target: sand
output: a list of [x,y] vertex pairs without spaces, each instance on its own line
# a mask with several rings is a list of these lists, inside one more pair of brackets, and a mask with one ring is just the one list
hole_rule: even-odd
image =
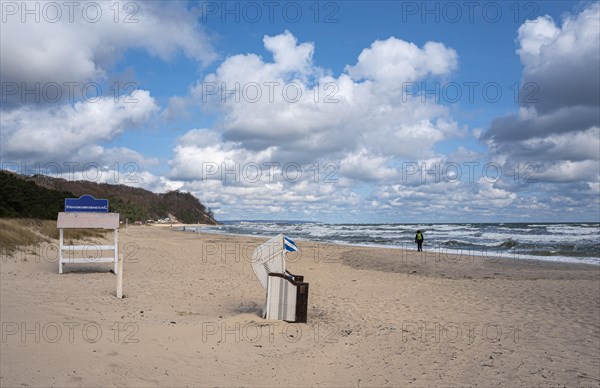
[[319,386],[384,387],[393,386],[600,386],[600,267],[447,255],[390,249],[353,247],[297,241],[302,254],[288,258],[289,271],[303,275],[310,284],[308,324],[296,324],[260,319],[264,294],[248,263],[254,247],[267,239],[178,232],[169,228],[130,226],[126,234],[121,231],[120,240],[124,258],[124,299],[115,298],[116,276],[110,272],[111,264],[66,265],[64,275],[57,274],[56,244],[47,244],[2,260],[0,276],[2,336],[0,347],[0,386]]

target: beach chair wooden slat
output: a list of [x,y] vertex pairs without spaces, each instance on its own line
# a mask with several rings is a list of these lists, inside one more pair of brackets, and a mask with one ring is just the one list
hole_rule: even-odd
[[111,257],[110,258],[106,257],[107,258],[63,258],[63,263],[72,264],[93,263],[111,263],[115,260]]
[[112,245],[71,245],[69,246],[63,246],[62,249],[65,250],[73,251],[82,250],[114,250],[116,246]]

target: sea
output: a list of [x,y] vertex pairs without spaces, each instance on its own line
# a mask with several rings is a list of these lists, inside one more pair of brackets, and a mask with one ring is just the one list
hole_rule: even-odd
[[186,226],[185,230],[207,233],[271,237],[281,233],[293,239],[326,243],[411,249],[417,249],[414,241],[416,230],[421,230],[425,236],[424,250],[480,256],[488,256],[600,265],[600,223],[459,223],[437,224],[334,224],[300,221],[227,221],[217,226],[204,226],[194,225]]

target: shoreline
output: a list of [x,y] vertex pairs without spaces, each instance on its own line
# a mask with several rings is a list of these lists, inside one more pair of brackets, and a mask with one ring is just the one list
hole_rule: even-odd
[[[384,246],[360,246],[349,244],[341,244],[299,239],[294,239],[301,249],[297,262],[307,258],[302,255],[302,248],[306,246],[310,250],[323,250],[327,252],[319,259],[338,261],[345,265],[358,269],[449,279],[494,279],[499,278],[528,279],[562,279],[566,277],[560,271],[571,271],[575,273],[574,277],[587,279],[594,278],[600,279],[600,266],[593,264],[586,263],[551,261],[531,259],[514,259],[498,256],[465,255],[450,253],[438,254],[434,252],[424,250],[421,254],[415,250]],[[246,245],[250,247],[257,246],[270,237],[235,234],[197,232],[200,238],[207,238],[227,245],[227,240],[219,239],[220,235],[232,239],[231,243],[235,245],[240,240],[250,239],[255,242]],[[249,264],[250,256],[247,252],[244,258]],[[375,260],[370,267],[365,260]],[[339,259],[332,258],[336,253],[340,255]],[[184,232],[181,230],[173,230],[173,232]],[[309,252],[309,259],[314,259]],[[361,258],[356,261],[356,254]]]
[[[590,262],[590,260],[600,260],[600,257],[582,258],[567,256],[550,256],[503,253],[492,250],[485,252],[481,250],[474,250],[470,251],[445,248],[438,246],[427,250],[428,246],[424,243],[424,254],[431,256],[448,256],[446,255],[485,258],[491,261],[498,259],[513,261],[526,261],[552,263],[577,264],[584,265],[600,268],[600,261],[596,262]],[[390,245],[362,243],[354,243],[331,241],[308,240],[300,238],[293,240],[315,243],[328,244],[353,247],[358,247],[382,249],[395,249],[416,252],[416,248],[394,245]],[[193,230],[194,233],[204,233],[208,235],[240,236],[254,238],[270,238],[267,236],[262,236],[246,234],[226,233],[216,232],[212,233],[204,231]],[[181,224],[176,227],[181,227],[186,226],[191,228],[198,225],[194,224]],[[189,230],[173,230],[180,232],[193,232]],[[220,225],[199,225],[201,226],[215,227]],[[437,253],[431,253],[437,251]]]
[[218,226],[220,225],[206,224],[189,224],[175,223],[171,224],[163,223],[150,223],[152,224],[138,225],[132,225],[134,226],[138,226],[165,227],[189,227],[200,226],[205,227]]
[[542,264],[493,262],[458,256],[456,261],[423,261],[415,253],[390,249],[338,246],[297,240],[302,251],[288,255],[287,265],[291,272],[302,275],[310,285],[307,324],[296,324],[262,319],[259,314],[266,296],[251,268],[252,251],[267,238],[191,233],[171,233],[170,228],[132,228],[120,237],[124,262],[124,299],[115,299],[115,277],[109,264],[67,264],[64,275],[57,274],[57,262],[32,252],[3,260],[0,270],[0,305],[5,339],[0,344],[1,386],[186,386],[358,386],[430,386],[434,385],[525,386],[587,386],[600,380],[600,359],[594,356],[600,346],[600,272],[597,267],[575,264]]

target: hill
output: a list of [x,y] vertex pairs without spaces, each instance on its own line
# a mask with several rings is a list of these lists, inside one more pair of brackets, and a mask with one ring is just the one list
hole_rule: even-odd
[[63,211],[64,205],[64,198],[75,196],[72,192],[62,190],[50,189],[37,185],[35,182],[24,179],[19,175],[5,171],[0,170],[0,218],[24,218],[47,219],[56,219],[58,212]]
[[79,197],[87,193],[97,198],[104,198],[109,200],[109,211],[121,213],[121,219],[127,218],[132,221],[164,218],[174,216],[182,223],[194,223],[217,224],[211,210],[207,208],[195,197],[190,193],[175,191],[159,194],[143,189],[120,185],[115,185],[85,181],[73,181],[42,175],[25,176],[6,171],[0,171],[0,217],[24,217],[46,219],[56,219],[58,211],[63,211],[65,197]]

